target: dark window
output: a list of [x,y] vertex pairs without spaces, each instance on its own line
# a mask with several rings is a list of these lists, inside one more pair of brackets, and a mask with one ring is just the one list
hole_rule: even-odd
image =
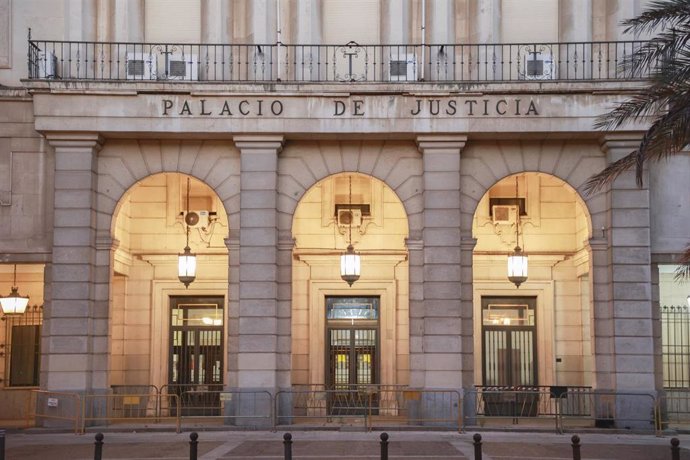
[[42,306],[30,306],[23,315],[3,317],[6,323],[6,345],[9,364],[6,368],[6,379],[12,387],[39,386],[41,348],[40,350],[42,315]]

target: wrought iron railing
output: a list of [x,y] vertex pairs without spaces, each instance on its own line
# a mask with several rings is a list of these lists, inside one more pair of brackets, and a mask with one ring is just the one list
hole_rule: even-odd
[[683,389],[690,389],[690,311],[686,305],[670,306],[663,305],[661,311],[663,380],[664,388]]
[[621,66],[624,57],[632,54],[646,42],[637,41],[559,43],[394,45],[360,45],[354,42],[341,45],[226,44],[119,43],[111,42],[30,40],[28,54],[28,78],[34,80],[60,79],[69,80],[127,81],[284,82],[374,82],[398,83],[424,81],[445,82],[482,82],[570,80],[638,80],[646,77],[640,66]]

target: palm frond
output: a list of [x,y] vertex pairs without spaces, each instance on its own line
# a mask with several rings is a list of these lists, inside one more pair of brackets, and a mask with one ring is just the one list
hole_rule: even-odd
[[690,245],[686,249],[679,262],[679,266],[676,268],[674,279],[677,281],[690,281]]
[[609,165],[599,173],[589,178],[585,185],[584,190],[586,194],[590,195],[602,190],[606,186],[611,183],[621,174],[627,171],[637,164],[637,149],[635,151]]
[[687,23],[690,16],[690,3],[686,0],[657,0],[648,3],[647,9],[638,16],[623,22],[626,27],[625,32],[644,33],[653,31],[662,25],[673,25]]

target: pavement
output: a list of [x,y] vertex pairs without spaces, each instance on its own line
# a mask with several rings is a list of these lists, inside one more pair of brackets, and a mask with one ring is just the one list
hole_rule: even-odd
[[[581,433],[581,460],[672,460],[670,439],[676,436],[680,441],[680,460],[690,460],[690,434],[664,436],[602,433]],[[541,460],[574,459],[571,444],[572,433],[482,431],[482,460]],[[284,459],[283,431],[198,431],[198,460],[228,459],[239,460],[255,460]],[[36,429],[28,431],[11,431],[6,434],[5,460],[94,460],[94,432],[83,435],[43,432]],[[380,432],[320,431],[292,431],[292,456],[293,460],[306,459],[380,459]],[[445,431],[389,431],[388,459],[417,460],[474,460],[473,432],[461,433]],[[190,432],[177,433],[163,432],[105,432],[102,450],[102,459],[190,459]]]

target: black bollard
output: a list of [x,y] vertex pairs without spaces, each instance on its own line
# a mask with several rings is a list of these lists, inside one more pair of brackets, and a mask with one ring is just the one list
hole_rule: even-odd
[[284,441],[284,460],[292,460],[292,437],[291,433],[287,432],[289,433],[285,433],[283,437]]
[[101,460],[102,458],[102,452],[104,435],[100,432],[95,435],[95,437],[94,460]]
[[482,441],[481,443],[482,438],[480,434],[476,433],[473,437],[474,443],[474,456],[475,460],[482,460]]
[[679,439],[674,437],[670,440],[671,444],[672,460],[680,460],[680,456]]
[[195,431],[190,434],[190,454],[189,456],[190,460],[197,460],[197,458],[198,452],[197,454],[198,446],[198,435]]
[[388,460],[388,442],[389,436],[387,433],[383,432],[380,436],[380,447],[381,445],[380,452],[380,459],[383,460]]
[[573,435],[571,439],[572,442],[573,460],[581,460],[580,447],[580,439],[578,435]]
[[0,430],[0,460],[5,460],[5,430]]

